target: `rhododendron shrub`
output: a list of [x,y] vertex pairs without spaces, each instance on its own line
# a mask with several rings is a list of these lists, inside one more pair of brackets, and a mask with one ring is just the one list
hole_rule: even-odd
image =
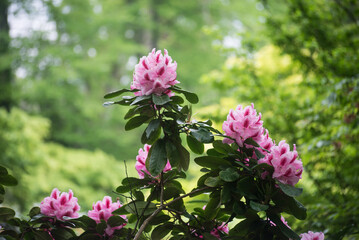
[[[296,199],[303,190],[295,186],[302,177],[303,166],[295,146],[291,149],[285,141],[275,144],[253,104],[246,106],[239,105],[235,110],[230,110],[227,118],[223,123],[223,132],[213,127],[211,120],[201,121],[192,118],[192,105],[198,102],[198,95],[181,89],[177,84],[176,64],[165,49],[163,56],[161,51],[153,50],[148,56],[141,58],[135,69],[131,89],[123,89],[106,94],[104,98],[113,100],[105,103],[104,106],[119,105],[130,108],[124,117],[126,121],[125,127],[127,131],[143,126],[143,133],[138,138],[144,146],[133,159],[137,161],[131,166],[137,170],[139,177],[127,176],[128,172],[118,173],[122,180],[114,192],[122,200],[123,206],[117,198],[114,202],[107,196],[95,203],[87,215],[78,216],[79,206],[72,192],[62,194],[56,189],[37,207],[30,210],[29,219],[25,221],[15,217],[15,212],[8,208],[0,208],[0,222],[6,222],[0,232],[0,236],[10,239],[96,239],[175,239],[267,239],[320,240],[324,238],[324,234],[309,232],[298,235],[282,217],[283,212],[300,220],[306,220],[306,208]],[[187,193],[183,188],[180,180],[185,177],[190,164],[197,164],[201,167],[196,187]],[[4,169],[0,168],[0,185],[5,178],[7,184],[13,180]],[[202,202],[206,199],[205,208],[197,207],[196,202]],[[190,152],[196,153],[192,163]]]

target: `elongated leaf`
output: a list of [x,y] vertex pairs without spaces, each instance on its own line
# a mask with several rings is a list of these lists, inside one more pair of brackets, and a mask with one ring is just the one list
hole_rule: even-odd
[[261,204],[254,201],[250,201],[250,206],[253,210],[258,211],[258,212],[267,210],[270,207],[267,205]]
[[164,168],[167,163],[166,142],[164,139],[158,139],[151,148],[148,155],[146,162],[146,166],[147,170],[151,173],[152,176],[157,176],[162,172]]
[[125,130],[128,131],[136,128],[140,126],[148,120],[149,120],[149,117],[147,116],[137,116],[133,118],[128,121],[125,126]]
[[[143,211],[145,216],[152,214],[157,208],[155,204],[146,202],[144,201],[133,201],[121,207],[127,209],[125,210],[133,214],[141,214]],[[115,210],[114,213],[117,213]]]
[[183,104],[184,102],[183,98],[179,96],[172,96],[171,99],[173,103],[179,104]]
[[121,226],[122,224],[126,224],[127,222],[126,220],[119,216],[112,216],[107,220],[107,224],[111,226],[112,227]]
[[245,140],[244,143],[250,145],[257,147],[260,147],[258,143],[251,138],[249,138]]
[[17,181],[13,176],[9,175],[0,175],[0,184],[2,184],[6,186],[15,186],[19,183]]
[[208,204],[207,204],[204,212],[205,216],[209,219],[214,219],[216,216],[220,208],[221,203],[220,199],[220,195],[216,196],[214,196],[210,198]]
[[162,239],[172,231],[173,225],[172,223],[167,223],[156,227],[152,232],[151,235],[151,239]]
[[152,97],[153,103],[156,105],[163,105],[167,103],[172,101],[169,97],[169,96],[165,94],[166,95],[157,96],[159,95],[153,94]]
[[129,105],[131,106],[136,105],[137,103],[137,105],[143,102],[147,101],[151,99],[151,95],[142,95],[144,96],[139,96],[135,98],[135,100]]
[[67,240],[73,238],[71,237],[76,237],[76,236],[75,232],[71,229],[67,228],[58,228],[56,229],[52,229],[51,232],[52,237],[57,240]]
[[119,96],[124,93],[129,92],[134,92],[139,90],[120,89],[122,90],[120,90],[114,91],[106,94],[104,97],[106,99],[114,98],[115,97]]
[[205,185],[211,187],[215,187],[219,185],[222,181],[220,180],[218,176],[216,177],[208,177],[204,182]]
[[217,140],[212,143],[212,144],[215,150],[220,153],[226,154],[230,153],[234,153],[234,151],[230,145],[226,144],[219,140]]
[[237,169],[231,168],[227,168],[227,169],[220,171],[219,176],[223,181],[227,182],[231,182],[236,181],[239,177],[239,175],[237,171],[235,170]]
[[0,222],[4,222],[8,220],[9,219],[13,218],[15,215],[15,211],[9,208],[4,207],[0,207]]
[[34,231],[33,233],[35,240],[53,240],[53,239],[49,234],[47,231],[43,231],[37,230],[39,231]]
[[230,162],[222,158],[211,156],[201,156],[203,157],[198,157],[193,160],[199,165],[203,167],[207,167],[213,169],[219,168],[221,166],[231,166]]
[[189,147],[194,153],[198,154],[202,154],[204,151],[204,144],[200,142],[195,138],[190,135],[187,135],[187,143]]
[[6,168],[0,165],[0,175],[8,175],[8,172]]
[[30,218],[34,217],[36,215],[41,213],[40,208],[38,207],[33,207],[30,211],[28,215],[29,215]]
[[292,230],[286,226],[276,214],[268,214],[268,216],[272,222],[273,221],[276,224],[285,236],[286,236],[290,239],[296,240],[300,240],[301,238]]
[[199,142],[204,143],[210,143],[214,141],[214,137],[212,133],[208,130],[204,128],[199,128],[201,129],[189,129],[191,130],[190,134],[198,140]]
[[302,193],[303,189],[301,188],[297,188],[293,186],[286,184],[280,183],[282,182],[277,181],[277,183],[281,190],[287,195],[293,197],[299,196]]
[[148,137],[148,140],[151,136],[151,134],[154,134],[157,130],[158,132],[158,128],[160,128],[161,121],[158,119],[155,119],[151,120],[147,127],[145,131],[147,139]]

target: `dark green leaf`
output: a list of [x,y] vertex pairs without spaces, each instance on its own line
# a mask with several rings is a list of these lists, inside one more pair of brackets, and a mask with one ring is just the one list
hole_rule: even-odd
[[144,96],[139,96],[135,98],[135,100],[129,105],[131,106],[136,105],[137,103],[137,105],[144,102],[148,102],[151,98],[151,95],[142,95]]
[[114,91],[106,94],[104,97],[106,99],[114,98],[115,97],[119,96],[124,93],[129,92],[135,92],[139,90],[120,89],[122,90],[120,90]]
[[0,165],[0,175],[8,175],[8,172],[6,168]]
[[136,128],[140,126],[148,120],[151,118],[147,116],[137,116],[135,117],[134,117],[127,122],[125,126],[125,130],[128,131]]
[[261,204],[254,201],[250,201],[250,206],[253,210],[258,211],[258,212],[267,210],[270,207],[267,205]]
[[235,152],[231,147],[230,145],[226,144],[219,140],[217,140],[212,143],[212,144],[215,150],[220,153],[226,154],[230,153],[234,153]]
[[151,239],[162,239],[171,232],[172,228],[173,228],[173,224],[171,223],[167,223],[156,227],[152,232],[151,235]]
[[5,194],[5,190],[4,186],[0,184],[0,193],[1,195]]
[[183,98],[179,96],[172,96],[171,99],[173,103],[178,104],[183,104],[184,102]]
[[119,216],[112,216],[107,220],[107,224],[111,226],[112,227],[120,226],[120,225],[128,223],[127,222],[127,221],[121,217]]
[[133,191],[133,194],[136,199],[136,200],[143,201],[144,201],[144,194],[140,191]]
[[59,240],[67,240],[71,238],[76,236],[76,234],[71,229],[67,228],[59,228],[51,230],[51,234],[54,239]]
[[289,207],[291,211],[296,218],[300,220],[305,220],[307,216],[307,209],[298,201],[294,198],[293,199],[292,197],[293,201],[291,201]]
[[82,215],[82,216],[76,219],[69,220],[71,221],[69,222],[74,222],[76,225],[76,222],[80,222],[84,224],[86,227],[91,228],[95,228],[96,226],[96,222],[92,219],[89,217],[85,215]]
[[138,214],[140,215],[143,211],[145,216],[149,215],[154,212],[157,208],[156,205],[150,202],[150,203],[143,201],[133,201],[121,207],[122,208],[124,208],[129,212],[136,215]]
[[187,143],[189,147],[194,153],[198,154],[202,154],[204,151],[204,144],[200,142],[195,138],[190,135],[187,135]]
[[171,141],[167,141],[166,143],[167,157],[169,160],[172,167],[176,167],[177,166],[179,170],[184,169],[182,170],[187,171],[189,166],[190,159],[190,155],[188,151],[183,147],[181,143],[177,141],[173,142]]
[[221,202],[220,200],[220,196],[218,195],[219,196],[215,196],[209,199],[209,201],[205,208],[204,213],[206,217],[206,218],[211,219],[211,220],[215,218],[217,214],[220,209]]
[[231,190],[233,187],[229,184],[224,184],[221,191],[221,201],[224,203],[228,203],[226,202],[230,201],[231,197]]
[[2,184],[6,186],[15,186],[19,183],[17,181],[13,176],[9,175],[0,175],[0,184]]
[[303,189],[301,188],[297,188],[293,186],[286,184],[280,183],[282,182],[277,181],[277,184],[284,193],[289,196],[294,197],[298,196],[302,193]]
[[191,130],[190,134],[198,140],[199,142],[204,143],[210,143],[214,141],[214,137],[212,133],[208,130],[204,128],[199,128],[201,129],[189,129]]
[[159,214],[157,215],[152,219],[151,220],[149,223],[152,225],[157,225],[162,223],[166,223],[167,222],[171,219],[170,216],[166,215],[161,215]]
[[166,142],[164,139],[158,139],[150,149],[146,162],[146,169],[150,172],[152,176],[157,176],[162,172],[164,168],[167,163]]
[[28,215],[29,215],[30,218],[34,217],[36,215],[41,213],[40,210],[40,208],[38,207],[33,207],[30,211]]
[[9,219],[13,218],[15,215],[15,211],[9,208],[4,207],[0,207],[0,222],[4,222],[8,220]]
[[35,240],[53,240],[53,239],[49,234],[47,231],[43,231],[37,230],[39,231],[35,231],[33,232]]
[[227,169],[220,171],[219,176],[223,181],[230,182],[236,181],[239,177],[239,175],[237,171],[235,170],[237,169],[231,168],[227,168]]
[[254,149],[256,157],[257,157],[257,161],[258,160],[264,157],[264,156],[258,149]]
[[158,132],[158,128],[160,128],[161,121],[158,119],[154,119],[152,120],[151,120],[147,127],[145,131],[147,139],[148,138],[149,139],[153,133],[154,134],[157,130]]
[[205,180],[204,184],[207,186],[212,187],[214,187],[218,186],[221,182],[221,181],[218,176],[216,177],[209,177]]
[[107,224],[103,219],[101,222],[97,224],[96,229],[97,232],[101,235],[103,235],[106,228],[107,228]]
[[203,157],[198,157],[193,160],[199,165],[203,167],[207,167],[213,169],[219,168],[221,166],[231,166],[230,162],[222,158],[211,156],[201,156]]
[[251,138],[249,138],[245,140],[244,143],[250,145],[257,147],[260,147],[258,143]]
[[153,94],[152,97],[153,103],[156,105],[163,105],[171,101],[172,101],[169,96],[165,94],[160,96],[159,96],[155,94]]
[[279,228],[285,236],[286,236],[290,239],[296,240],[300,240],[300,238],[294,231],[289,228],[283,223],[278,215],[274,214],[268,214],[268,216],[272,222],[274,222]]
[[237,191],[242,195],[252,199],[257,199],[257,189],[256,182],[250,177],[246,177],[242,179],[237,183]]
[[87,232],[83,233],[83,234],[79,236],[79,240],[102,240],[102,237],[95,233],[88,233]]

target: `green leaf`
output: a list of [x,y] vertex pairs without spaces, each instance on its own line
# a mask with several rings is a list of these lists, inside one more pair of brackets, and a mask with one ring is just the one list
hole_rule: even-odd
[[8,172],[6,168],[0,165],[0,175],[8,175]]
[[5,194],[5,187],[4,189],[3,185],[0,184],[0,193],[1,195]]
[[208,177],[204,182],[205,185],[210,187],[214,187],[218,186],[221,182],[221,181],[218,176],[216,177]]
[[162,214],[162,215],[159,214],[157,215],[152,219],[150,219],[152,220],[148,223],[152,225],[157,225],[159,224],[168,222],[171,218],[170,216]]
[[2,184],[6,186],[15,186],[19,183],[18,182],[13,176],[9,175],[0,175],[0,184]]
[[190,134],[198,140],[199,142],[204,143],[210,143],[214,141],[214,137],[212,133],[207,129],[203,128],[199,128],[201,129],[189,129],[191,130]]
[[247,197],[251,199],[257,199],[257,189],[256,182],[250,177],[246,177],[237,182],[237,191],[242,195]]
[[158,132],[158,128],[160,128],[161,121],[158,119],[154,119],[152,120],[151,120],[147,127],[145,131],[147,139],[148,138],[149,139],[153,133],[154,134],[157,130]]
[[250,145],[257,147],[260,147],[260,145],[255,141],[251,138],[249,138],[245,140],[244,143]]
[[226,203],[230,201],[231,197],[231,189],[234,187],[230,185],[232,184],[224,184],[221,191],[221,201],[224,203]]
[[8,220],[9,219],[13,218],[15,215],[15,211],[9,208],[4,207],[0,207],[0,222],[4,222]]
[[194,153],[198,154],[202,154],[204,151],[204,144],[200,142],[195,138],[190,135],[187,135],[187,143],[189,147]]
[[47,231],[43,231],[37,230],[39,231],[35,231],[33,232],[35,240],[53,240],[53,239],[49,234]]
[[300,240],[301,239],[294,231],[289,228],[283,223],[278,215],[274,214],[268,214],[269,219],[275,223],[277,228],[278,226],[282,233],[290,239],[296,240]]
[[112,227],[120,226],[120,225],[128,223],[127,222],[127,221],[121,217],[119,216],[114,216],[116,215],[112,216],[107,220],[107,224],[111,226]]
[[167,158],[168,158],[172,167],[176,167],[176,165],[179,170],[184,169],[182,170],[187,171],[189,166],[190,159],[190,155],[188,151],[184,148],[180,142],[168,140],[166,143]]
[[221,203],[219,193],[218,196],[215,196],[210,198],[208,203],[205,208],[204,213],[206,217],[207,218],[212,220],[213,219],[217,216],[218,212],[220,209],[220,207]]
[[203,167],[207,167],[213,169],[221,168],[219,167],[222,166],[231,166],[230,162],[222,158],[211,156],[201,156],[203,157],[198,157],[193,160],[199,165]]
[[212,144],[215,150],[216,151],[220,153],[226,154],[230,153],[234,153],[235,152],[231,147],[230,145],[226,144],[219,140],[217,140],[212,143]]
[[276,182],[277,184],[284,193],[289,196],[294,197],[298,196],[302,193],[303,189],[301,188],[297,188],[293,186],[286,184],[281,183],[281,182],[278,181]]
[[173,103],[178,104],[183,104],[184,102],[183,98],[179,96],[172,96],[171,99]]
[[114,98],[115,97],[119,96],[124,93],[129,92],[135,92],[139,90],[120,89],[122,90],[120,90],[114,91],[106,94],[104,97],[106,99]]
[[220,171],[219,176],[223,181],[230,182],[236,181],[239,177],[239,175],[237,171],[235,170],[237,169],[231,168],[227,168],[227,169]]
[[82,224],[86,226],[86,228],[94,228],[96,227],[96,223],[95,220],[94,220],[89,217],[85,215],[82,215],[81,217],[74,219],[69,220],[70,222],[74,222],[76,224],[77,222],[81,222]]
[[144,96],[139,96],[135,98],[135,100],[129,105],[131,106],[135,105],[139,105],[140,103],[147,102],[151,99],[151,95],[142,95]]
[[258,211],[258,212],[267,210],[270,207],[267,205],[261,204],[254,201],[250,201],[250,206],[253,210]]
[[79,236],[79,240],[102,240],[103,238],[97,234],[95,233],[89,233],[85,232]]
[[152,232],[151,235],[151,239],[162,239],[172,231],[173,225],[172,223],[167,223],[156,227]]
[[59,240],[68,240],[72,238],[72,237],[76,237],[76,235],[72,229],[66,228],[59,228],[51,230],[51,234],[54,239]]
[[128,131],[136,128],[140,126],[148,120],[151,118],[147,116],[137,116],[133,118],[132,118],[127,122],[125,126],[125,130]]
[[133,191],[133,194],[136,199],[136,200],[143,201],[144,201],[144,194],[140,191]]
[[152,97],[153,103],[156,105],[163,105],[167,103],[172,101],[169,96],[165,94],[160,96],[159,96],[155,94],[153,94]]
[[39,207],[33,207],[29,212],[29,214],[28,214],[30,218],[34,217],[36,215],[40,214],[41,212]]
[[[121,207],[121,208],[125,208],[125,210],[132,214],[136,214],[134,215],[141,214],[143,211],[145,216],[152,214],[157,208],[156,205],[150,202],[149,203],[144,201],[133,201]],[[117,213],[115,210],[114,213],[116,212]]]
[[97,232],[101,235],[103,235],[105,230],[107,227],[107,223],[103,220],[101,220],[101,222],[97,224],[96,229]]
[[162,172],[164,168],[167,163],[166,142],[164,139],[158,139],[150,149],[146,162],[146,168],[150,173],[153,176],[157,176]]
[[307,209],[298,201],[294,198],[291,198],[294,200],[290,202],[289,207],[291,211],[296,218],[300,220],[305,220],[307,216]]

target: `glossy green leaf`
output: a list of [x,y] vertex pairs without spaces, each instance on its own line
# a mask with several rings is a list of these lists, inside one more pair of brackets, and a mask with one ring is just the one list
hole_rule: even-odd
[[210,143],[214,141],[214,137],[212,133],[208,130],[204,128],[199,128],[201,129],[189,129],[191,130],[190,134],[198,140],[199,142],[204,143]]
[[158,119],[154,119],[150,121],[145,131],[146,135],[146,136],[148,139],[155,133],[157,132],[160,127],[161,121]]
[[115,216],[112,216],[107,220],[107,224],[111,226],[112,227],[121,226],[122,224],[126,224],[127,222],[126,220],[119,216],[113,215]]
[[237,171],[235,170],[237,169],[231,168],[227,168],[227,169],[220,171],[219,176],[223,181],[230,182],[236,181],[239,177],[239,175]]
[[153,176],[157,176],[162,172],[167,162],[166,141],[163,139],[158,139],[150,149],[146,162],[146,168],[150,173]]
[[34,217],[36,215],[40,214],[41,212],[39,207],[33,207],[29,212],[29,214],[28,214],[30,218]]
[[119,96],[124,93],[129,92],[135,92],[139,90],[122,89],[120,90],[114,91],[106,94],[104,97],[106,99],[114,98],[115,97]]
[[198,154],[202,154],[204,151],[204,144],[200,142],[195,138],[190,135],[187,135],[187,143],[189,147],[194,153]]
[[218,176],[216,177],[208,177],[204,182],[205,185],[210,187],[214,187],[218,186],[221,182],[221,181]]
[[251,138],[249,138],[245,140],[244,143],[250,145],[257,147],[260,147],[258,143]]
[[221,166],[231,166],[230,162],[222,158],[211,156],[201,156],[203,157],[198,157],[193,160],[199,165],[203,167],[207,167],[213,169],[219,168]]
[[286,184],[280,183],[282,182],[277,181],[277,184],[284,193],[289,196],[294,197],[301,195],[301,194],[303,190],[302,188],[297,188],[293,186]]
[[126,124],[125,126],[125,130],[128,131],[136,128],[140,126],[148,120],[151,119],[147,116],[138,116],[131,118]]
[[155,94],[153,94],[152,97],[153,103],[156,105],[163,105],[167,103],[172,101],[169,96],[165,94],[160,96],[159,96]]
[[278,215],[274,214],[268,214],[268,216],[272,222],[273,222],[278,226],[282,233],[290,239],[296,240],[300,240],[301,239],[294,231],[289,228],[283,223]]

